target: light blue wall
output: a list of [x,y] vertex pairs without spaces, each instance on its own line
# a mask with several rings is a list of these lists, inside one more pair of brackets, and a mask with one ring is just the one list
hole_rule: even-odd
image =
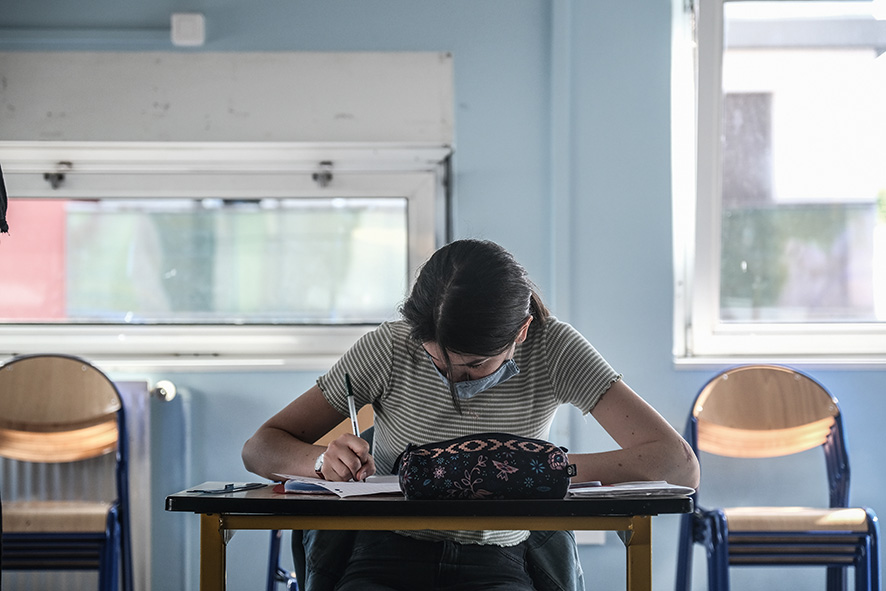
[[[206,15],[208,38],[204,51],[378,51],[448,51],[454,54],[456,101],[454,204],[456,237],[483,237],[501,242],[525,264],[558,315],[574,323],[642,395],[681,430],[694,394],[713,371],[675,369],[671,360],[672,300],[669,84],[671,0],[553,0],[217,0],[73,3],[56,0],[0,0],[0,50],[160,49],[155,33],[132,33],[128,38],[145,40],[125,45],[120,40],[119,29],[167,29],[170,12],[200,11]],[[154,475],[154,589],[196,589],[196,518],[162,512],[163,496],[205,479],[248,479],[238,457],[241,444],[263,420],[313,383],[314,375],[305,373],[192,373],[146,377],[174,379],[184,393],[170,404],[155,403],[152,416],[157,468]],[[815,369],[811,370],[842,401],[853,460],[852,501],[886,511],[886,480],[879,459],[886,375],[883,371]],[[264,573],[265,534],[239,532],[231,542],[229,572],[230,590],[256,589]],[[624,585],[623,549],[613,536],[603,546],[583,547],[582,558],[590,589],[615,589]],[[823,588],[823,575],[818,570],[764,570],[732,577],[736,588],[775,589]],[[677,518],[661,517],[654,522],[654,589],[673,587]],[[605,435],[573,415],[574,451],[609,445]],[[740,466],[734,469],[744,482],[730,490],[734,500],[746,499],[760,476]],[[803,457],[780,465],[790,475],[808,463]]]

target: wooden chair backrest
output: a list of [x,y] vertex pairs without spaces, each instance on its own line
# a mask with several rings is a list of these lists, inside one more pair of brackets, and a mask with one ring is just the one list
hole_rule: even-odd
[[837,401],[819,384],[807,376],[785,367],[764,365],[750,365],[725,371],[705,386],[697,398],[692,412],[697,422],[698,448],[703,451],[729,457],[776,457],[804,451],[824,444],[839,413]]
[[[351,432],[352,428],[350,418],[347,418],[315,442],[315,445],[327,445],[340,435],[347,432]],[[372,406],[367,405],[358,410],[358,424],[362,432],[374,424],[374,416]]]
[[0,367],[0,455],[20,461],[35,462],[67,462],[95,457],[115,450],[118,436],[116,415],[121,406],[121,400],[113,383],[99,370],[87,362],[73,357],[57,355],[35,355],[16,358]]

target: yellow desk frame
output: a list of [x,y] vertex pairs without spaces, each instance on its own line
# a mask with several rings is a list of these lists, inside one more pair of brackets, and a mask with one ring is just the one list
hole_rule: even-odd
[[[347,530],[407,530],[428,529],[451,530],[589,530],[618,532],[626,547],[626,587],[628,591],[651,591],[651,517],[661,513],[682,513],[691,511],[692,501],[687,497],[620,499],[576,499],[532,501],[442,501],[438,502],[406,501],[397,497],[362,497],[363,501],[325,497],[275,494],[270,486],[261,489],[235,493],[208,495],[183,492],[167,497],[167,510],[200,513],[200,591],[224,591],[226,575],[226,545],[230,530],[306,529]],[[333,512],[328,507],[347,509],[346,514],[315,514]],[[205,483],[200,489],[212,488],[220,483]],[[439,506],[447,515],[434,515]],[[475,512],[481,502],[482,514]],[[423,503],[427,511],[415,507]]]

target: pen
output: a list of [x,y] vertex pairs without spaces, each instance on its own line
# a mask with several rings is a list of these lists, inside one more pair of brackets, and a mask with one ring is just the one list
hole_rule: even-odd
[[347,398],[349,409],[350,419],[352,424],[353,434],[359,438],[360,433],[355,402],[349,374],[345,373],[345,378],[347,390]]
[[187,490],[188,493],[215,494],[220,494],[244,491],[263,487],[266,485],[262,483],[246,483],[242,484],[228,483],[223,488],[211,489],[197,489]]

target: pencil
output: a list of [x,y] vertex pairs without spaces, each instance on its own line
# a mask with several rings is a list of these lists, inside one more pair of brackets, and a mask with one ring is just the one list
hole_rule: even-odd
[[359,427],[357,413],[354,396],[349,375],[346,372],[345,379],[347,391],[347,398],[351,423],[352,423],[353,434],[358,437],[360,436],[360,432]]

